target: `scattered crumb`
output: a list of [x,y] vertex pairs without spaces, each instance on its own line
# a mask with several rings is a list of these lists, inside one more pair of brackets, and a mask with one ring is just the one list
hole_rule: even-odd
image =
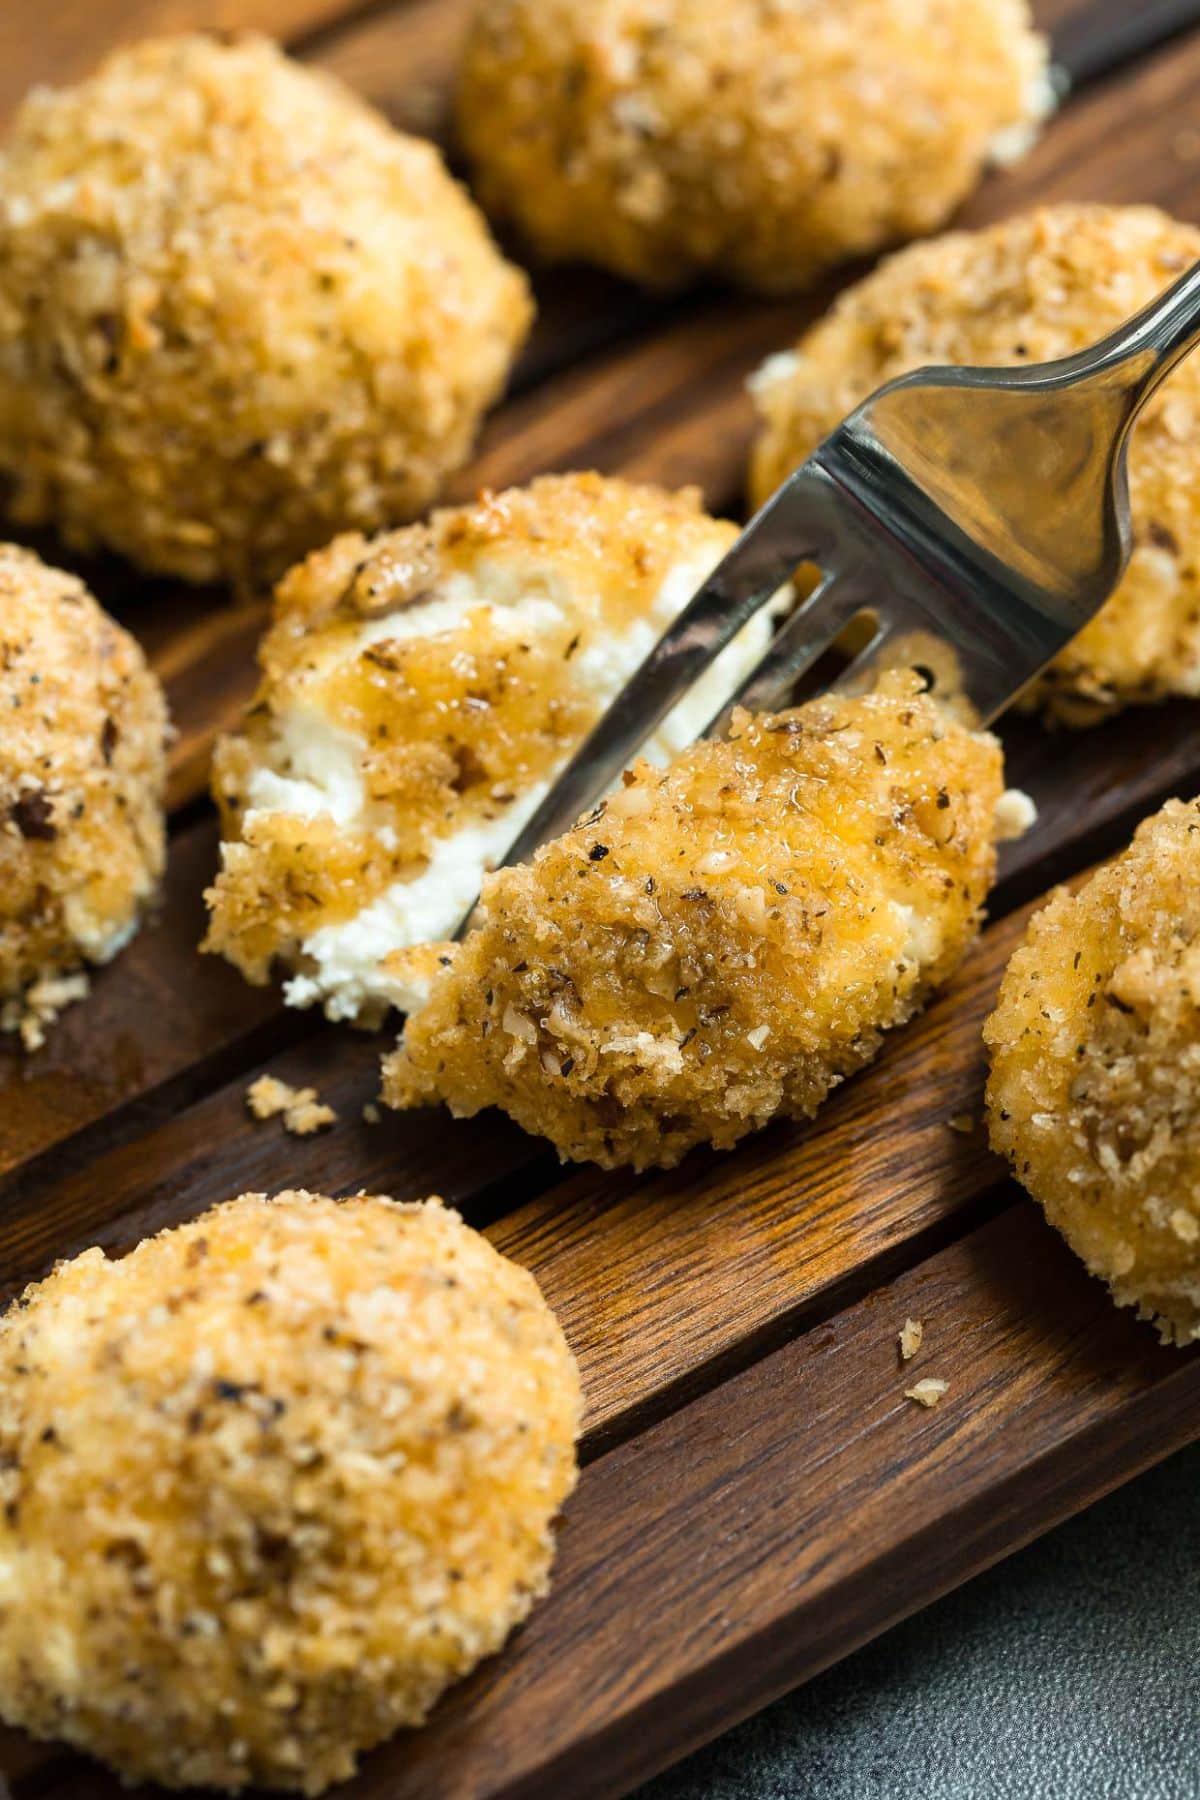
[[976,1126],[976,1121],[970,1113],[959,1113],[952,1116],[948,1121],[948,1125],[951,1130],[964,1135],[968,1135],[974,1131]]
[[67,975],[50,975],[40,978],[22,994],[6,1001],[0,1009],[0,1029],[7,1033],[18,1033],[25,1051],[33,1052],[43,1046],[47,1029],[65,1007],[86,998],[90,988],[89,976],[81,971]]
[[381,1110],[376,1102],[367,1102],[362,1109],[362,1118],[365,1123],[372,1126],[378,1124],[381,1119]]
[[1034,825],[1038,816],[1036,806],[1030,796],[1018,789],[1008,789],[1002,796],[995,810],[995,823],[997,839],[1002,842],[1014,840],[1020,837]]
[[906,1362],[912,1358],[921,1347],[923,1340],[923,1322],[910,1319],[906,1319],[898,1337],[901,1358]]
[[282,1114],[284,1127],[289,1133],[299,1136],[311,1135],[336,1123],[338,1115],[332,1107],[320,1101],[318,1092],[314,1087],[296,1088],[272,1076],[264,1075],[251,1084],[246,1093],[247,1106],[256,1119],[265,1120]]
[[928,1409],[937,1405],[948,1390],[949,1383],[943,1379],[928,1377],[917,1382],[914,1387],[905,1391],[905,1397]]

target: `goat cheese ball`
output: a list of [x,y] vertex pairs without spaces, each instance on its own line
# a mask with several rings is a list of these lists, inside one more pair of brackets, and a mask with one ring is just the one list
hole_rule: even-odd
[[[843,417],[883,383],[926,364],[1011,366],[1052,360],[1084,349],[1111,332],[1200,258],[1200,231],[1153,208],[1061,205],[1038,210],[975,233],[954,233],[902,251],[845,293],[792,351],[769,359],[753,382],[762,422],[751,465],[751,497],[759,505]],[[1185,359],[1142,415],[1133,433],[1128,470],[1136,546],[1126,576],[1109,602],[1026,695],[1025,702],[1070,725],[1087,725],[1125,704],[1200,692],[1200,360]]]
[[353,1772],[357,1755],[403,1725],[420,1725],[443,1690],[499,1646],[548,1588],[553,1517],[575,1483],[580,1394],[575,1362],[535,1282],[435,1200],[412,1206],[364,1195],[341,1201],[288,1191],[241,1196],[111,1262],[96,1248],[60,1265],[0,1319],[0,1713],[9,1723],[94,1753],[130,1780],[237,1790],[250,1785],[316,1793]]
[[11,484],[13,514],[25,523],[51,521],[76,546],[106,545],[145,567],[196,582],[257,583],[346,527],[375,528],[421,511],[469,451],[481,413],[497,397],[532,316],[526,280],[496,252],[480,214],[430,144],[402,135],[337,81],[293,63],[264,38],[191,36],[148,41],[112,54],[89,80],[63,91],[37,89],[20,109],[0,161],[0,468]]
[[[410,1009],[415,989],[390,954],[449,936],[569,755],[738,534],[736,526],[707,516],[693,490],[675,494],[592,475],[566,475],[435,513],[430,523],[377,537],[344,536],[291,572],[278,590],[274,623],[262,646],[260,695],[242,731],[218,744],[212,785],[223,819],[222,866],[208,897],[212,917],[205,947],[228,956],[251,982],[265,982],[275,960],[293,971],[284,995],[293,1006],[321,1004],[329,1017],[376,1025],[390,1006]],[[649,749],[661,760],[699,734],[767,643],[772,625],[765,612],[751,622],[657,732]]]
[[131,938],[163,871],[166,709],[162,690],[135,641],[104,612],[80,579],[47,565],[27,549],[0,544],[0,955],[0,1027],[20,1031],[28,1048],[37,1048],[59,1005],[79,996],[87,984],[62,978],[82,965],[107,963]]
[[1129,849],[1072,893],[1062,890],[1034,917],[1005,974],[996,1007],[984,1030],[992,1061],[987,1100],[991,1141],[1088,1269],[1108,1284],[1116,1301],[1155,1321],[1164,1342],[1184,1345],[1200,1339],[1200,802],[1172,801],[1139,828]]
[[653,288],[675,288],[708,273],[771,293],[799,289],[831,264],[942,225],[991,161],[1013,160],[1027,148],[1053,103],[1045,40],[1032,30],[1027,0],[841,0],[839,5],[784,6],[772,0],[482,0],[467,38],[457,97],[457,129],[474,169],[476,191],[494,217],[513,223],[545,259],[589,259]]
[[726,1148],[778,1115],[807,1118],[838,1083],[874,1056],[885,1031],[905,1021],[956,965],[974,935],[993,876],[1003,789],[1002,756],[995,740],[949,721],[910,674],[892,674],[866,698],[825,697],[776,716],[736,715],[730,740],[693,745],[664,772],[643,762],[627,775],[621,791],[523,866],[501,870],[485,883],[480,923],[436,960],[426,1004],[409,1018],[398,1050],[385,1062],[384,1099],[398,1109],[443,1100],[460,1116],[498,1105],[531,1133],[551,1139],[564,1159],[668,1168],[700,1142]]

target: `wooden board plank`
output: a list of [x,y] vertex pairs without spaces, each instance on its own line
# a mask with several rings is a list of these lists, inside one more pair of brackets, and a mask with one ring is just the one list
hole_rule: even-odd
[[[555,444],[582,444],[608,420],[633,410],[633,423],[615,429],[606,444],[590,443],[597,459],[618,469],[668,481],[690,472],[715,444],[723,457],[731,411],[741,408],[742,365],[786,337],[787,306],[740,311],[729,301],[608,360],[599,381],[591,368],[555,382],[550,412],[532,396],[515,404],[490,436],[477,469],[499,485],[554,461]],[[1040,727],[1015,719],[1006,728],[1013,780],[1030,786],[1045,814],[1044,827],[1005,854],[1003,904],[1028,897],[1047,881],[1106,851],[1169,791],[1191,792],[1200,784],[1200,758],[1189,705],[1182,703],[1158,713],[1131,712],[1095,733],[1061,735],[1050,755]],[[181,627],[169,627],[169,596],[155,588],[145,604],[144,634],[169,683],[182,731],[175,776],[177,791],[191,792],[184,778],[202,769],[213,722],[230,720],[253,680],[251,653],[258,620],[252,613],[217,614],[193,600]],[[1192,44],[1178,57],[1147,64],[1121,94],[1128,148],[1151,168],[1163,167],[1162,152],[1193,104],[1200,67],[1200,44]],[[265,1018],[263,995],[246,990],[246,1020],[221,1003],[210,1039],[203,1034],[213,1016],[203,1007],[191,1011],[187,1030],[161,1032],[162,1056],[147,1054],[122,1091],[106,1088],[113,1103],[146,1094],[176,1078],[192,1061],[225,1054]],[[97,1116],[84,1083],[77,1093],[39,1116],[45,1129],[26,1128],[24,1152],[43,1149]],[[1090,155],[1111,136],[1110,104],[1084,100],[1056,129],[1079,134],[1078,155]],[[103,980],[115,988],[129,970],[131,1018],[141,1003],[140,950],[136,945]],[[719,359],[728,351],[733,367],[716,417],[706,412]],[[103,596],[128,616],[126,571],[109,572]],[[186,978],[201,989],[222,972],[192,960]],[[695,369],[709,365],[700,396],[695,395]],[[1038,860],[1049,853],[1056,859],[1039,878]],[[690,468],[676,470],[673,459],[682,450]],[[1174,180],[1179,165],[1168,157],[1165,171]]]
[[[990,1564],[1192,1437],[1200,1410],[1200,1354],[1164,1351],[1128,1314],[1118,1315],[1030,1207],[1021,1205],[588,1467],[564,1517],[553,1592],[512,1644],[443,1702],[430,1725],[371,1755],[344,1800],[530,1800],[561,1791],[576,1800],[609,1800],[956,1583]],[[122,1791],[91,1765],[66,1756],[40,1765],[24,1751],[33,1780],[12,1779],[13,1800],[48,1795],[106,1800]],[[952,1382],[943,1404],[925,1413],[902,1397],[917,1374],[936,1372]],[[895,1334],[906,1315],[927,1321],[926,1349],[906,1371],[898,1363]]]
[[200,28],[233,29],[255,28],[288,40],[319,25],[325,26],[354,10],[353,0],[56,0],[51,7],[33,0],[5,0],[0,12],[0,123],[8,116],[29,86],[42,81],[62,85],[86,73],[102,53],[114,45],[151,34]]

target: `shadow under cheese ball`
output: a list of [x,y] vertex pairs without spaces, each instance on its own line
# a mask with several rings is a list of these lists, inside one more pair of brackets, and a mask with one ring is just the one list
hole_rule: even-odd
[[992,1142],[1091,1272],[1107,1282],[1116,1301],[1155,1321],[1163,1341],[1183,1345],[1200,1339],[1200,803],[1174,800],[1140,826],[1130,847],[1073,893],[1061,891],[1035,915],[1005,974],[995,1010],[984,1028],[991,1062],[987,1109]]
[[106,545],[147,568],[198,582],[268,579],[343,526],[371,528],[420,512],[469,452],[482,411],[498,396],[533,312],[524,276],[500,257],[477,210],[430,144],[401,134],[336,80],[293,63],[264,38],[190,36],[148,41],[110,55],[91,78],[70,89],[34,91],[19,111],[0,159],[0,467],[21,521],[52,521],[77,546]]
[[[1114,330],[1200,258],[1200,231],[1153,208],[1057,205],[1013,218],[975,233],[956,232],[901,251],[843,294],[793,350],[770,358],[752,382],[762,423],[749,471],[751,500],[760,504],[842,418],[884,382],[926,365],[1016,366],[1050,361],[1086,348]],[[1070,725],[1086,725],[1127,704],[1200,691],[1200,358],[1185,360],[1143,412],[1133,432],[1128,470],[1135,546],[1129,569],[1113,597],[1027,693],[1023,703]]]
[[420,1725],[444,1688],[498,1648],[548,1587],[554,1516],[575,1483],[580,1394],[574,1360],[533,1279],[435,1201],[409,1206],[365,1194],[341,1201],[288,1192],[243,1195],[110,1261],[96,1248],[61,1264],[0,1319],[0,1717],[98,1755],[128,1779],[233,1789],[254,1785],[316,1793],[353,1772],[357,1755],[404,1725]]
[[[706,514],[694,489],[675,493],[591,474],[568,473],[435,512],[429,522],[369,539],[347,534],[290,572],[277,589],[274,619],[260,649],[262,685],[244,726],[217,744],[212,785],[223,823],[222,865],[207,897],[212,918],[205,948],[225,954],[251,982],[266,981],[275,962],[291,972],[284,996],[293,1006],[322,1005],[329,1016],[377,1025],[390,1006],[411,1007],[425,958],[397,955],[451,935],[558,770],[737,536],[737,527]],[[750,622],[654,733],[646,752],[661,760],[699,735],[769,642],[767,610]]]
[[28,1048],[35,1049],[60,1006],[80,995],[85,985],[73,970],[109,961],[132,937],[162,873],[165,857],[164,814],[166,707],[161,688],[135,641],[104,612],[81,581],[14,545],[0,545],[0,1026],[20,1031]]
[[494,217],[513,223],[543,258],[591,260],[653,288],[673,288],[707,275],[780,293],[803,286],[829,265],[940,226],[976,184],[989,161],[1010,160],[1027,148],[1052,103],[1045,40],[1032,31],[1027,0],[841,0],[787,5],[763,0],[482,0],[468,36],[457,97],[457,125],[481,200]]
[[995,740],[949,721],[910,674],[896,674],[864,699],[830,696],[774,717],[736,716],[731,738],[686,749],[665,771],[639,763],[616,794],[523,866],[501,870],[484,885],[480,922],[459,945],[445,947],[424,1004],[409,1018],[398,1049],[385,1064],[384,1099],[397,1108],[444,1100],[459,1115],[498,1105],[530,1132],[551,1139],[564,1159],[670,1167],[697,1143],[726,1148],[777,1116],[807,1118],[839,1082],[874,1057],[885,1031],[906,1021],[956,966],[975,934],[995,870],[995,840],[1020,824],[1027,802],[1003,801],[1002,755]]

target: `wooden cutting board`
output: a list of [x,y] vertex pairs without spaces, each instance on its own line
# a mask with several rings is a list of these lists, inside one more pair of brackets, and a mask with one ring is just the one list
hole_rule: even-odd
[[[438,1191],[537,1275],[579,1355],[588,1401],[582,1482],[565,1515],[554,1592],[508,1649],[447,1698],[429,1727],[374,1752],[347,1797],[615,1796],[1200,1433],[1200,1356],[1162,1351],[1147,1328],[1117,1314],[990,1157],[979,1124],[983,1075],[979,1029],[1032,899],[1115,848],[1166,795],[1200,790],[1200,708],[1183,704],[1129,714],[1090,734],[1052,736],[1026,719],[1006,728],[1010,777],[1039,800],[1040,824],[1006,853],[989,928],[952,987],[808,1128],[779,1126],[724,1157],[699,1155],[666,1177],[561,1171],[542,1147],[499,1120],[452,1128],[439,1114],[360,1121],[377,1084],[377,1042],[292,1013],[195,949],[217,836],[203,790],[209,744],[250,693],[259,613],[148,582],[112,563],[88,572],[105,602],[143,638],[166,682],[180,734],[174,756],[172,853],[164,909],[31,1060],[0,1049],[0,1278],[5,1294],[90,1242],[118,1247],[248,1188],[376,1189],[409,1199]],[[699,481],[714,509],[737,509],[751,418],[743,379],[764,354],[788,344],[833,292],[770,305],[713,294],[666,304],[585,271],[540,281],[541,320],[512,388],[454,494],[524,480],[543,469],[591,467],[671,484]],[[989,183],[964,214],[977,224],[1045,199],[1150,200],[1200,220],[1200,0],[1042,0],[1037,8],[1074,83],[1062,112],[1028,162]],[[160,26],[257,23],[357,84],[402,124],[439,131],[465,0],[75,0],[5,0],[0,26],[0,110],[32,80],[78,74],[109,42]],[[0,1731],[0,1765],[15,1800],[117,1794],[117,1784],[84,1760]],[[246,1117],[244,1089],[262,1071],[318,1086],[342,1116],[331,1134],[301,1142]],[[903,1389],[925,1373],[946,1377],[951,1390],[934,1412],[904,1401]],[[895,1337],[906,1315],[926,1321],[925,1349],[902,1369]]]

